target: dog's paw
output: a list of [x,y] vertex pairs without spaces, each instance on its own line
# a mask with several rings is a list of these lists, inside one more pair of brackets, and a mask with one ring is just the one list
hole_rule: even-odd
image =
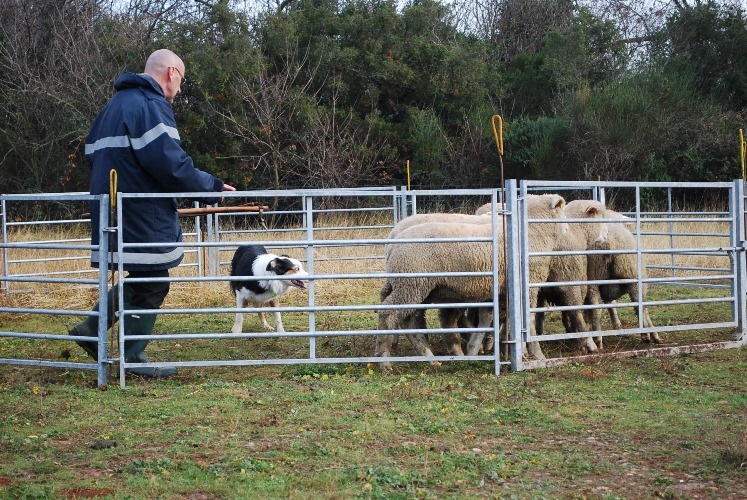
[[267,323],[263,323],[262,326],[265,331],[270,332],[274,332],[276,331],[275,328],[274,328]]

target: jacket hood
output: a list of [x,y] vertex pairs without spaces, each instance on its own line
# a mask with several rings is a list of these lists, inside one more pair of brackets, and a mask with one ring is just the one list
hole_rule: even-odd
[[164,96],[162,89],[159,85],[150,75],[143,73],[137,73],[125,72],[118,77],[114,83],[114,87],[116,91],[125,90],[123,89],[138,87],[143,87],[154,91],[163,96]]

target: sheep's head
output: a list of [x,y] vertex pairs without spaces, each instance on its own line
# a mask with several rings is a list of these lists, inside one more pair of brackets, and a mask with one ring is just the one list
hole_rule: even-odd
[[566,205],[566,216],[572,219],[577,219],[582,227],[582,231],[586,238],[586,243],[588,247],[605,244],[608,238],[608,225],[604,222],[595,222],[596,219],[603,219],[608,218],[606,207],[600,202],[592,200],[574,200]]
[[[598,245],[606,244],[608,237],[608,226],[606,223],[592,224],[592,230],[594,230],[596,237],[591,244]],[[600,203],[598,204],[589,206],[586,211],[588,218],[607,218],[605,207]]]
[[[563,197],[557,194],[551,194],[535,195],[529,194],[527,197],[527,210],[530,219],[565,219],[566,217],[564,209],[566,205]],[[554,231],[553,237],[556,240],[560,239],[568,230],[568,225],[565,221],[560,221],[552,224]]]
[[[564,198],[557,194],[551,194],[549,200],[551,208],[551,213],[553,214],[553,218],[562,219],[566,219],[565,209],[566,203]],[[561,222],[555,225],[555,237],[557,241],[559,239],[568,232],[569,228],[567,222]]]

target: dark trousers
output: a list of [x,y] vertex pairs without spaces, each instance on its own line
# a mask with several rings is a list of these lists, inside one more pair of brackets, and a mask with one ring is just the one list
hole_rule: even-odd
[[[157,309],[161,307],[170,288],[170,281],[154,281],[152,282],[130,282],[124,283],[128,290],[125,296],[129,298],[129,304],[136,307],[147,309]],[[128,271],[128,278],[169,278],[169,270],[160,270],[158,271]]]

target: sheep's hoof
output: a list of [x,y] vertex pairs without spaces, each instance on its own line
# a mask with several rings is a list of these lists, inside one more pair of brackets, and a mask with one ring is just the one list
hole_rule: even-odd
[[589,353],[592,353],[598,351],[597,347],[595,343],[589,339],[591,341],[586,342],[584,346],[583,350]]
[[449,354],[453,356],[463,356],[465,355],[464,352],[461,347],[456,348],[452,347],[452,348],[448,350]]
[[380,363],[380,366],[382,373],[387,374],[391,374],[393,371],[393,367],[392,363],[388,362],[384,362]]

